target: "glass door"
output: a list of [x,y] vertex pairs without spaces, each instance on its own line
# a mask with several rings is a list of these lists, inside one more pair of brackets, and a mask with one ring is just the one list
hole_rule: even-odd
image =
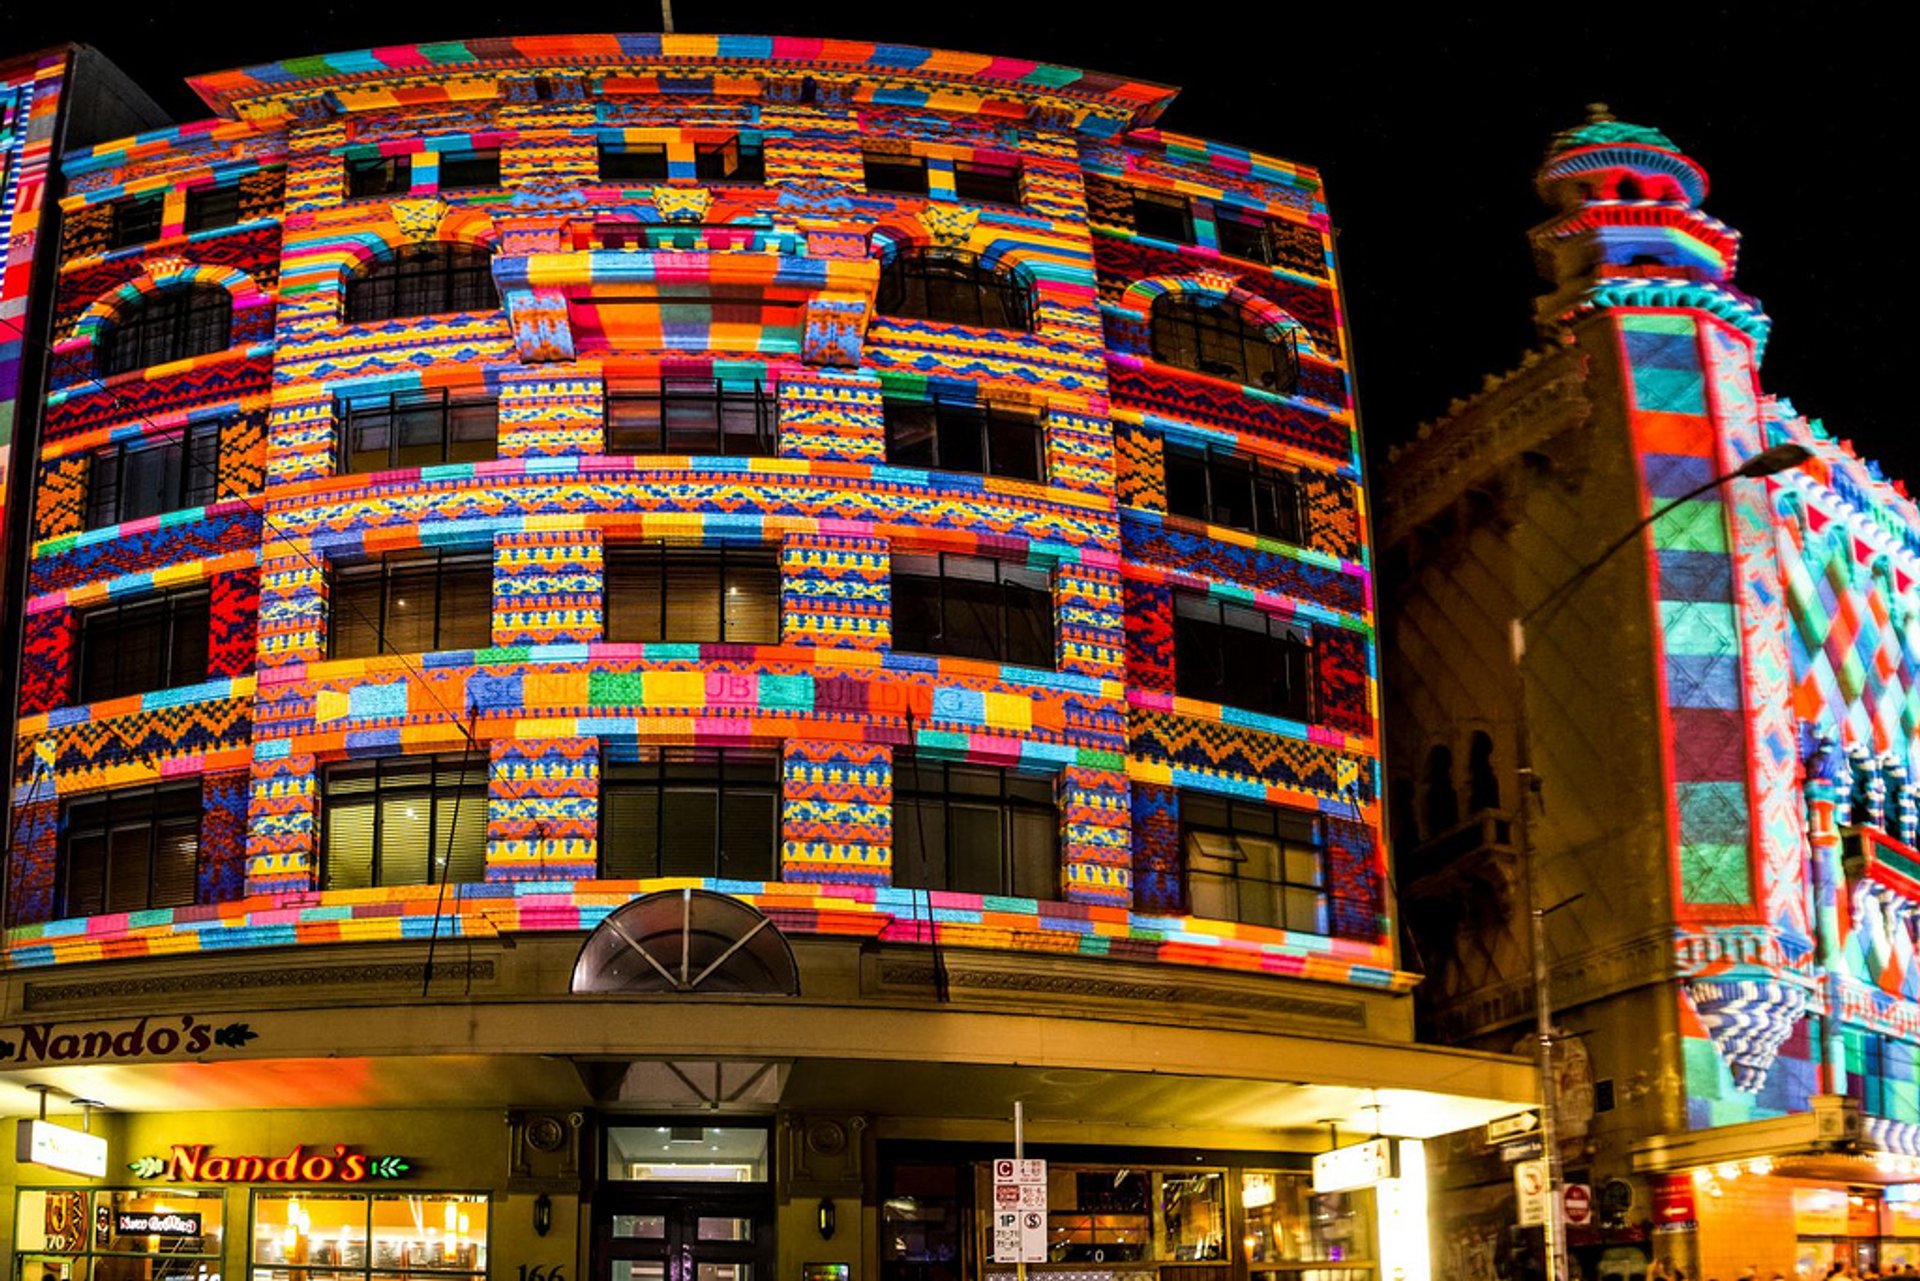
[[771,1274],[771,1206],[758,1194],[621,1196],[601,1218],[596,1243],[598,1281],[766,1281]]

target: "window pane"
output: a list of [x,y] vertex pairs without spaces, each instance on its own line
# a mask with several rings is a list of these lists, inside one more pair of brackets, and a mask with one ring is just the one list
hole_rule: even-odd
[[444,407],[438,404],[412,404],[396,409],[394,420],[397,443],[395,462],[402,467],[422,467],[436,464],[444,460],[446,420]]
[[453,883],[476,883],[486,880],[487,791],[482,787],[444,788],[439,791],[434,808],[433,859],[436,882],[444,868],[446,880]]
[[474,462],[491,460],[497,456],[498,408],[496,402],[480,402],[456,403],[450,407],[447,458],[448,462]]
[[1039,423],[1033,419],[996,414],[989,419],[989,443],[992,475],[1039,482],[1043,475],[1041,452],[1042,431]]
[[[98,828],[90,826],[90,831],[70,833],[68,840],[64,899],[60,915],[67,917],[95,915],[104,909],[107,854],[107,837]],[[101,822],[99,814],[89,814],[86,821],[90,825]],[[70,818],[70,825],[78,826],[79,820]]]
[[168,907],[194,904],[197,894],[197,867],[199,819],[197,815],[166,820],[158,825],[154,854],[152,907]]
[[730,790],[722,809],[721,876],[732,879],[755,881],[776,880],[779,797],[775,794],[736,793]]
[[473,152],[443,154],[440,159],[439,185],[442,190],[496,186],[500,185],[500,154],[497,149]]
[[949,560],[944,586],[943,632],[938,650],[942,654],[998,661],[1001,657],[1001,630],[1000,590],[997,584],[959,577],[954,571],[955,561],[964,563],[964,558]]
[[864,158],[865,184],[869,191],[925,195],[929,189],[924,162],[914,157],[899,155],[882,155],[869,153]]
[[899,466],[931,469],[935,464],[934,444],[936,433],[936,419],[933,404],[918,402],[889,401],[884,405],[888,440],[888,461]]
[[627,393],[610,395],[607,402],[607,448],[609,452],[630,454],[663,452],[663,431],[661,399],[657,393]]
[[660,875],[665,876],[710,877],[716,874],[716,847],[718,832],[718,791],[711,789],[669,789],[662,796],[662,853]]
[[960,200],[1012,204],[1019,204],[1021,197],[1021,177],[1018,165],[998,165],[980,162],[957,161],[954,166],[954,186],[956,195]]
[[373,884],[373,863],[375,802],[370,795],[342,800],[330,798],[324,818],[326,886],[331,889],[367,888]]
[[975,893],[998,893],[1003,891],[1002,868],[1003,852],[1002,811],[957,803],[949,808],[952,877],[949,887],[955,891]]
[[708,552],[676,551],[668,556],[666,583],[667,604],[665,638],[668,642],[713,643],[722,637],[722,578],[720,557]]
[[492,604],[492,569],[490,564],[446,566],[441,579],[440,620],[437,648],[442,650],[485,649],[491,646]]
[[1004,588],[1007,606],[1007,644],[1004,661],[1013,664],[1051,668],[1055,662],[1052,600],[1049,592],[1010,581]]
[[383,791],[378,804],[380,828],[377,871],[379,884],[387,886],[427,884],[433,834],[430,793],[410,791],[392,795]]
[[354,572],[337,574],[331,589],[328,629],[331,658],[367,657],[381,653],[379,622],[383,588],[379,573]]
[[163,681],[163,687],[174,687],[205,681],[208,669],[210,620],[208,596],[201,594],[194,594],[183,599],[177,598],[172,602],[169,662]]
[[1015,810],[1012,814],[1013,868],[1013,894],[1020,897],[1054,899],[1060,897],[1057,844],[1058,838],[1058,816],[1056,811],[1038,812]]
[[132,449],[127,452],[121,474],[120,507],[119,521],[127,521],[156,515],[174,508],[174,490],[179,481],[182,450],[178,444],[161,444]]
[[762,562],[729,555],[726,568],[725,623],[723,640],[736,644],[776,644],[780,638],[780,577],[777,565],[769,558]]
[[1133,203],[1134,226],[1140,235],[1177,243],[1190,243],[1193,239],[1191,218],[1187,202],[1183,197],[1159,196],[1136,192]]
[[148,821],[116,825],[107,837],[105,911],[111,913],[138,910],[148,905],[151,848],[154,832]]
[[348,417],[346,470],[356,473],[383,470],[390,465],[393,440],[391,415],[384,410],[376,412],[356,411]]
[[600,179],[609,182],[655,181],[666,179],[669,171],[665,146],[638,144],[603,144],[600,153]]
[[986,472],[985,433],[985,416],[983,411],[969,406],[942,405],[937,407],[937,465],[944,470],[980,473]]
[[382,651],[390,653],[419,653],[433,650],[436,604],[436,570],[432,564],[389,567],[388,587]]
[[904,887],[938,890],[947,888],[946,863],[946,828],[942,806],[936,801],[902,801],[896,793],[893,815],[894,828],[893,841],[894,885]]
[[609,641],[617,643],[642,643],[659,641],[663,639],[661,553],[657,548],[612,550],[607,556],[605,586],[606,635]]
[[240,192],[236,184],[218,187],[192,189],[187,196],[184,230],[191,232],[233,225],[239,220]]
[[603,829],[601,833],[601,875],[613,879],[640,879],[656,876],[659,827],[659,796],[657,790],[615,785],[610,787],[603,802]]
[[[376,1195],[371,1198],[371,1253],[374,1269],[446,1272],[483,1272],[487,1267],[488,1201],[484,1195],[419,1194],[411,1195]],[[317,1240],[324,1237],[316,1214],[312,1235]],[[340,1232],[323,1234],[339,1239]]]

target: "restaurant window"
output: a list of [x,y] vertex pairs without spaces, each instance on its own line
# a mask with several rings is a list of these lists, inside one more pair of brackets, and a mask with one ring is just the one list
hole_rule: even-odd
[[1311,717],[1309,639],[1305,629],[1259,609],[1189,592],[1174,593],[1175,691],[1178,695],[1300,721]]
[[145,294],[126,304],[114,319],[104,326],[97,341],[97,361],[103,375],[110,376],[226,350],[230,346],[233,299],[228,291],[213,285],[173,285]]
[[1189,910],[1196,916],[1322,935],[1329,934],[1326,856],[1321,820],[1315,814],[1199,792],[1182,791],[1179,796],[1181,837],[1186,870]]
[[13,1247],[19,1281],[220,1281],[223,1263],[225,1197],[222,1191],[169,1188],[23,1188],[18,1191]]
[[925,196],[929,190],[925,160],[917,156],[901,153],[868,153],[863,154],[864,185],[869,192],[875,192]]
[[345,322],[359,324],[440,314],[497,310],[501,305],[494,281],[490,251],[480,246],[440,241],[396,249],[364,265],[347,280],[345,294]]
[[231,226],[240,221],[241,193],[238,185],[230,183],[225,185],[197,187],[187,191],[183,229],[188,233]]
[[408,194],[411,187],[411,157],[407,154],[382,155],[367,154],[347,157],[345,168],[348,197],[357,198]]
[[484,881],[485,877],[488,810],[488,754],[483,750],[438,755],[394,756],[345,761],[328,767],[323,774],[321,805],[323,887],[330,890]]
[[918,554],[901,552],[892,556],[892,646],[895,651],[935,654],[1046,668],[1055,665],[1053,608],[1050,577],[1046,570],[988,558],[948,553]]
[[[1137,1165],[1093,1167],[1051,1162],[1048,1168],[1048,1262],[1054,1264],[1107,1265],[1133,1263],[1227,1263],[1231,1257],[1225,1171],[1217,1169],[1156,1169]],[[975,1169],[976,1197],[983,1204],[992,1204],[991,1169],[983,1163]],[[981,1258],[990,1257],[990,1241],[983,1241]]]
[[1215,449],[1182,447],[1169,443],[1165,450],[1166,499],[1169,513],[1297,544],[1303,541],[1302,501],[1297,475],[1258,460]]
[[[1372,1275],[1376,1263],[1375,1194],[1371,1189],[1320,1195],[1313,1194],[1311,1176],[1303,1170],[1248,1170],[1242,1172],[1242,1202],[1246,1213],[1245,1240],[1249,1264],[1255,1274],[1278,1274],[1273,1281],[1362,1281]],[[1302,1264],[1327,1266],[1299,1269]]]
[[633,144],[616,141],[603,141],[598,148],[598,174],[602,183],[654,182],[665,181],[670,173],[665,145]]
[[497,148],[442,153],[439,160],[438,186],[441,191],[464,189],[496,187],[501,184],[501,154]]
[[166,429],[152,437],[126,441],[95,451],[88,459],[85,528],[95,529],[184,509],[203,506],[215,501],[221,425],[215,420]]
[[1191,244],[1194,240],[1194,229],[1190,203],[1185,197],[1153,192],[1135,191],[1132,198],[1132,212],[1135,231],[1140,235],[1179,244]]
[[444,389],[379,396],[357,396],[336,404],[336,419],[340,428],[339,469],[345,474],[492,460],[497,456],[498,402],[489,398],[459,397]]
[[480,650],[491,646],[493,564],[491,552],[457,553],[403,552],[368,561],[333,565],[329,577],[329,658],[338,659],[453,650]]
[[1022,330],[1032,329],[1032,291],[1013,271],[988,267],[974,254],[957,250],[904,247],[883,261],[875,307],[880,315],[976,327]]
[[667,747],[643,750],[641,759],[631,762],[608,761],[601,772],[600,876],[606,880],[687,877],[759,882],[778,880],[778,841],[781,788],[780,756],[776,751],[744,748]]
[[778,450],[778,408],[776,391],[758,382],[738,382],[709,379],[670,378],[639,384],[610,384],[605,397],[605,450],[610,454],[770,456]]
[[1165,294],[1153,301],[1151,321],[1153,358],[1161,363],[1284,395],[1293,391],[1298,375],[1297,348],[1291,333],[1275,336],[1249,323],[1237,307],[1220,298],[1182,294]]
[[158,787],[132,788],[77,797],[61,806],[61,864],[55,917],[65,918],[192,905],[196,901],[197,864],[202,798],[198,781]]
[[199,683],[207,679],[210,626],[210,599],[207,590],[180,590],[82,610],[78,618],[79,652],[76,667],[75,702],[85,704]]
[[702,547],[650,542],[608,546],[605,553],[605,636],[610,643],[777,644],[780,637],[780,576],[776,553],[760,547]]
[[1007,163],[997,163],[985,161],[956,161],[953,167],[955,195],[960,201],[1017,205],[1022,201],[1022,168],[1018,160]]
[[487,1273],[491,1204],[487,1195],[460,1193],[361,1193],[299,1190],[253,1192],[250,1281],[396,1281],[419,1276],[480,1281]]
[[964,1163],[903,1159],[889,1164],[883,1174],[881,1213],[881,1274],[884,1281],[959,1281],[965,1274],[965,1236],[968,1219],[971,1167]]
[[915,401],[890,398],[883,402],[888,463],[900,466],[982,474],[1039,482],[1045,478],[1045,432],[1041,419],[1032,412],[996,404],[951,400]]
[[764,181],[764,160],[760,144],[735,135],[721,141],[695,144],[695,176],[702,182],[756,184]]
[[1059,816],[1050,775],[1025,774],[999,768],[917,758],[901,750],[895,754],[893,780],[893,883],[895,887],[1054,900],[1060,896],[1058,856]]
[[111,205],[111,221],[107,249],[126,248],[156,239],[160,235],[163,224],[164,197],[160,192],[116,201]]

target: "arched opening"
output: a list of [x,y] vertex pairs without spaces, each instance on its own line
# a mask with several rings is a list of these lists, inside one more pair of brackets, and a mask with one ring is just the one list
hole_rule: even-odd
[[113,322],[105,327],[98,341],[98,367],[105,377],[227,349],[230,344],[233,305],[231,293],[222,288],[199,283],[167,287],[130,302]]
[[1173,366],[1226,379],[1279,394],[1292,392],[1298,377],[1298,349],[1291,333],[1277,336],[1248,323],[1241,311],[1217,296],[1167,293],[1154,301],[1151,318],[1151,347],[1154,359]]
[[875,308],[882,315],[978,327],[1031,330],[1033,308],[1030,288],[1012,271],[989,268],[974,254],[955,249],[900,249],[883,262]]
[[370,263],[347,281],[345,316],[348,323],[367,323],[424,315],[497,309],[500,304],[491,269],[491,255],[485,248],[449,242],[434,242],[404,249]]

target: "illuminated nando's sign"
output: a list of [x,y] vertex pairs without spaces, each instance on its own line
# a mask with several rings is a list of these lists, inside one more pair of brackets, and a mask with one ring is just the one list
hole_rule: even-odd
[[399,1156],[375,1156],[360,1152],[345,1144],[334,1144],[331,1149],[298,1144],[280,1156],[217,1154],[209,1144],[175,1144],[169,1156],[142,1156],[126,1166],[139,1179],[159,1179],[179,1183],[356,1184],[370,1180],[399,1179],[412,1170],[411,1162]]

